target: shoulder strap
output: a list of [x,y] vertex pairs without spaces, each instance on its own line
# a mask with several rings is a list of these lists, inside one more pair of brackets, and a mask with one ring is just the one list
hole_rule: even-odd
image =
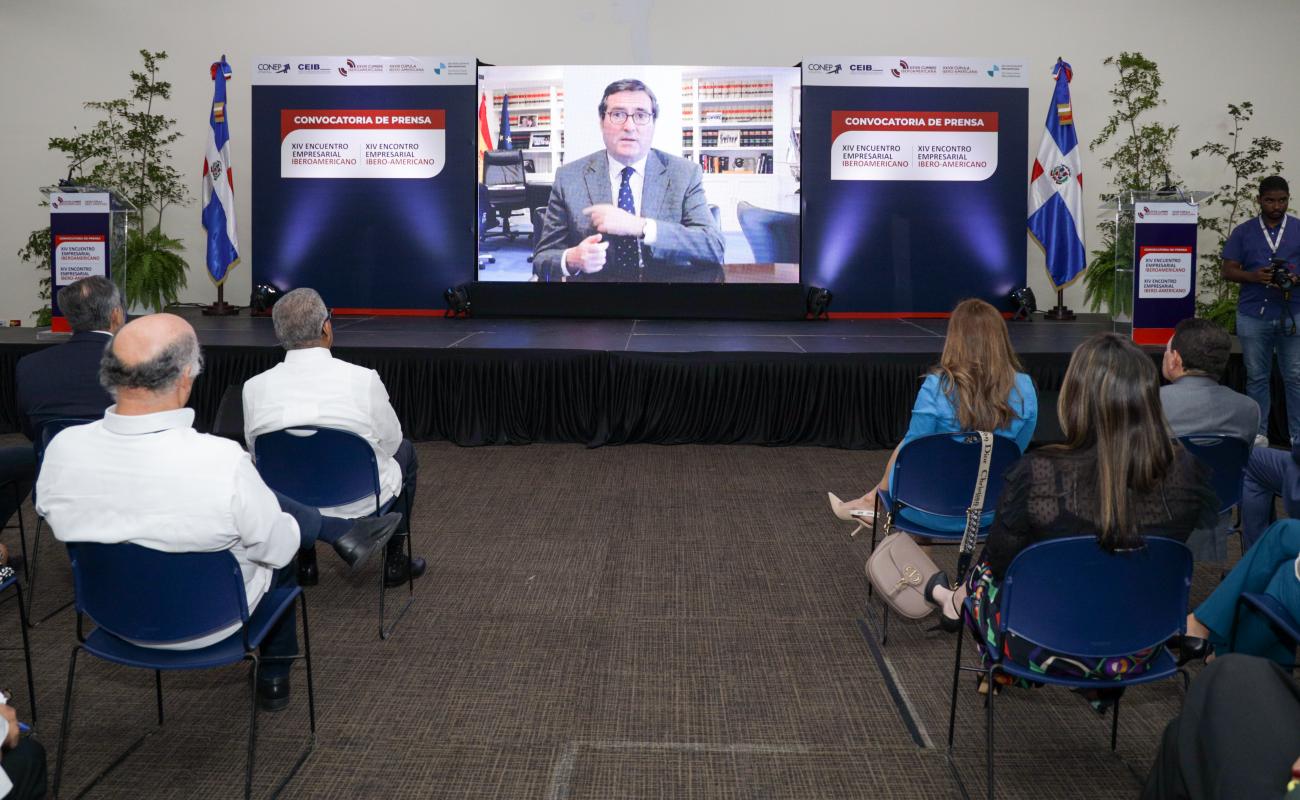
[[959,581],[963,579],[968,568],[976,544],[981,521],[990,468],[993,439],[993,434],[985,431],[978,431],[981,447],[980,460],[972,497],[966,516],[966,524],[960,546],[957,574]]

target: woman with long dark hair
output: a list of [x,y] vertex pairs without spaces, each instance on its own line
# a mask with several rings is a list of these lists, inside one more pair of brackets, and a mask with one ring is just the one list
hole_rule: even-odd
[[[854,511],[873,512],[877,490],[888,489],[898,450],[921,435],[967,431],[990,431],[1015,441],[1023,453],[1031,439],[1037,422],[1037,399],[1032,380],[1022,371],[1010,341],[1005,320],[989,303],[974,298],[961,301],[952,312],[940,361],[925,378],[914,405],[908,431],[889,459],[881,482],[859,498],[845,502],[828,492],[832,511],[841,519],[852,520]],[[908,519],[941,530],[962,530],[965,520],[940,517],[905,508],[902,513]]]
[[1105,332],[1091,337],[1074,351],[1059,396],[1058,411],[1066,443],[1030,452],[1008,469],[985,549],[960,590],[950,590],[947,577],[939,572],[926,588],[926,596],[941,608],[947,628],[956,628],[961,601],[970,593],[977,636],[986,647],[997,647],[1015,661],[1055,673],[1087,677],[1116,676],[1144,670],[1154,651],[1132,654],[1128,659],[1097,660],[1047,652],[1023,640],[997,641],[998,586],[1013,558],[1030,545],[1047,539],[1094,534],[1103,548],[1110,552],[1141,548],[1146,536],[1161,536],[1184,541],[1194,529],[1212,527],[1217,517],[1217,502],[1209,482],[1209,470],[1172,439],[1160,405],[1158,376],[1153,359],[1123,337]]

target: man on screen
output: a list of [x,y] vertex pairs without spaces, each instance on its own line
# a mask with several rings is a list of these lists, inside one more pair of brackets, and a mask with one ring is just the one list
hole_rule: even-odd
[[558,168],[543,225],[534,253],[534,272],[541,281],[687,282],[721,282],[724,242],[704,194],[701,169],[694,162],[650,148],[660,108],[653,92],[640,80],[622,79],[606,87],[598,109],[605,149]]

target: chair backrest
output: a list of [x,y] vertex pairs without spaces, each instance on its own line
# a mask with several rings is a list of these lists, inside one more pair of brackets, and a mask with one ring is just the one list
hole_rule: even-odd
[[242,574],[235,557],[228,551],[196,553],[168,553],[129,543],[68,542],[67,546],[73,573],[76,609],[110,634],[139,643],[163,644],[202,637],[248,620],[248,611]]
[[740,226],[753,254],[754,263],[798,263],[800,259],[800,215],[760,208],[741,200],[737,205],[737,215]]
[[523,150],[492,150],[484,152],[484,184],[495,199],[493,188],[501,185],[520,186],[526,184],[526,173]]
[[292,428],[259,435],[254,442],[254,456],[258,472],[269,487],[307,505],[320,508],[347,505],[372,495],[379,507],[380,487],[377,462],[373,448],[365,439],[352,432],[317,426],[297,426]]
[[1191,434],[1178,437],[1178,441],[1193,455],[1212,470],[1212,485],[1219,502],[1220,514],[1225,513],[1238,504],[1241,500],[1244,470],[1249,459],[1252,443],[1226,434]]
[[68,428],[82,425],[97,421],[90,418],[56,418],[48,421],[41,426],[40,433],[36,445],[36,454],[38,466],[43,459],[44,453],[55,436]]
[[[933,434],[920,437],[904,445],[899,451],[890,485],[890,493],[899,504],[932,514],[964,518],[972,498],[980,460],[981,446],[979,436],[969,431],[955,434]],[[986,512],[994,510],[1003,485],[1002,477],[1005,470],[1022,456],[1014,440],[994,435],[989,474],[983,507]]]
[[1026,548],[1012,561],[1000,585],[999,630],[1059,653],[1095,658],[1126,655],[1154,647],[1184,632],[1193,565],[1191,551],[1179,541],[1149,536],[1141,549],[1111,554],[1102,549],[1093,535],[1043,541]]

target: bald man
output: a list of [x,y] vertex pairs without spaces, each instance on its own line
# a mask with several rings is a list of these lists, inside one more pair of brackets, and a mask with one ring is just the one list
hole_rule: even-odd
[[[349,566],[358,567],[386,545],[401,518],[400,513],[360,520],[325,519],[315,510],[274,494],[261,479],[248,456],[236,443],[193,430],[194,411],[184,407],[203,363],[196,335],[186,320],[170,314],[154,314],[127,323],[104,351],[98,378],[115,401],[99,421],[64,430],[49,444],[37,483],[38,509],[61,542],[131,543],[166,552],[210,552],[229,549],[241,568],[250,613],[270,588],[296,585],[295,553],[320,539],[330,543]],[[296,627],[292,609],[264,640],[258,690],[260,706],[271,711],[285,707],[289,700],[288,662],[273,660],[297,654]],[[239,625],[209,635],[168,645],[168,649],[200,649],[237,634]]]

